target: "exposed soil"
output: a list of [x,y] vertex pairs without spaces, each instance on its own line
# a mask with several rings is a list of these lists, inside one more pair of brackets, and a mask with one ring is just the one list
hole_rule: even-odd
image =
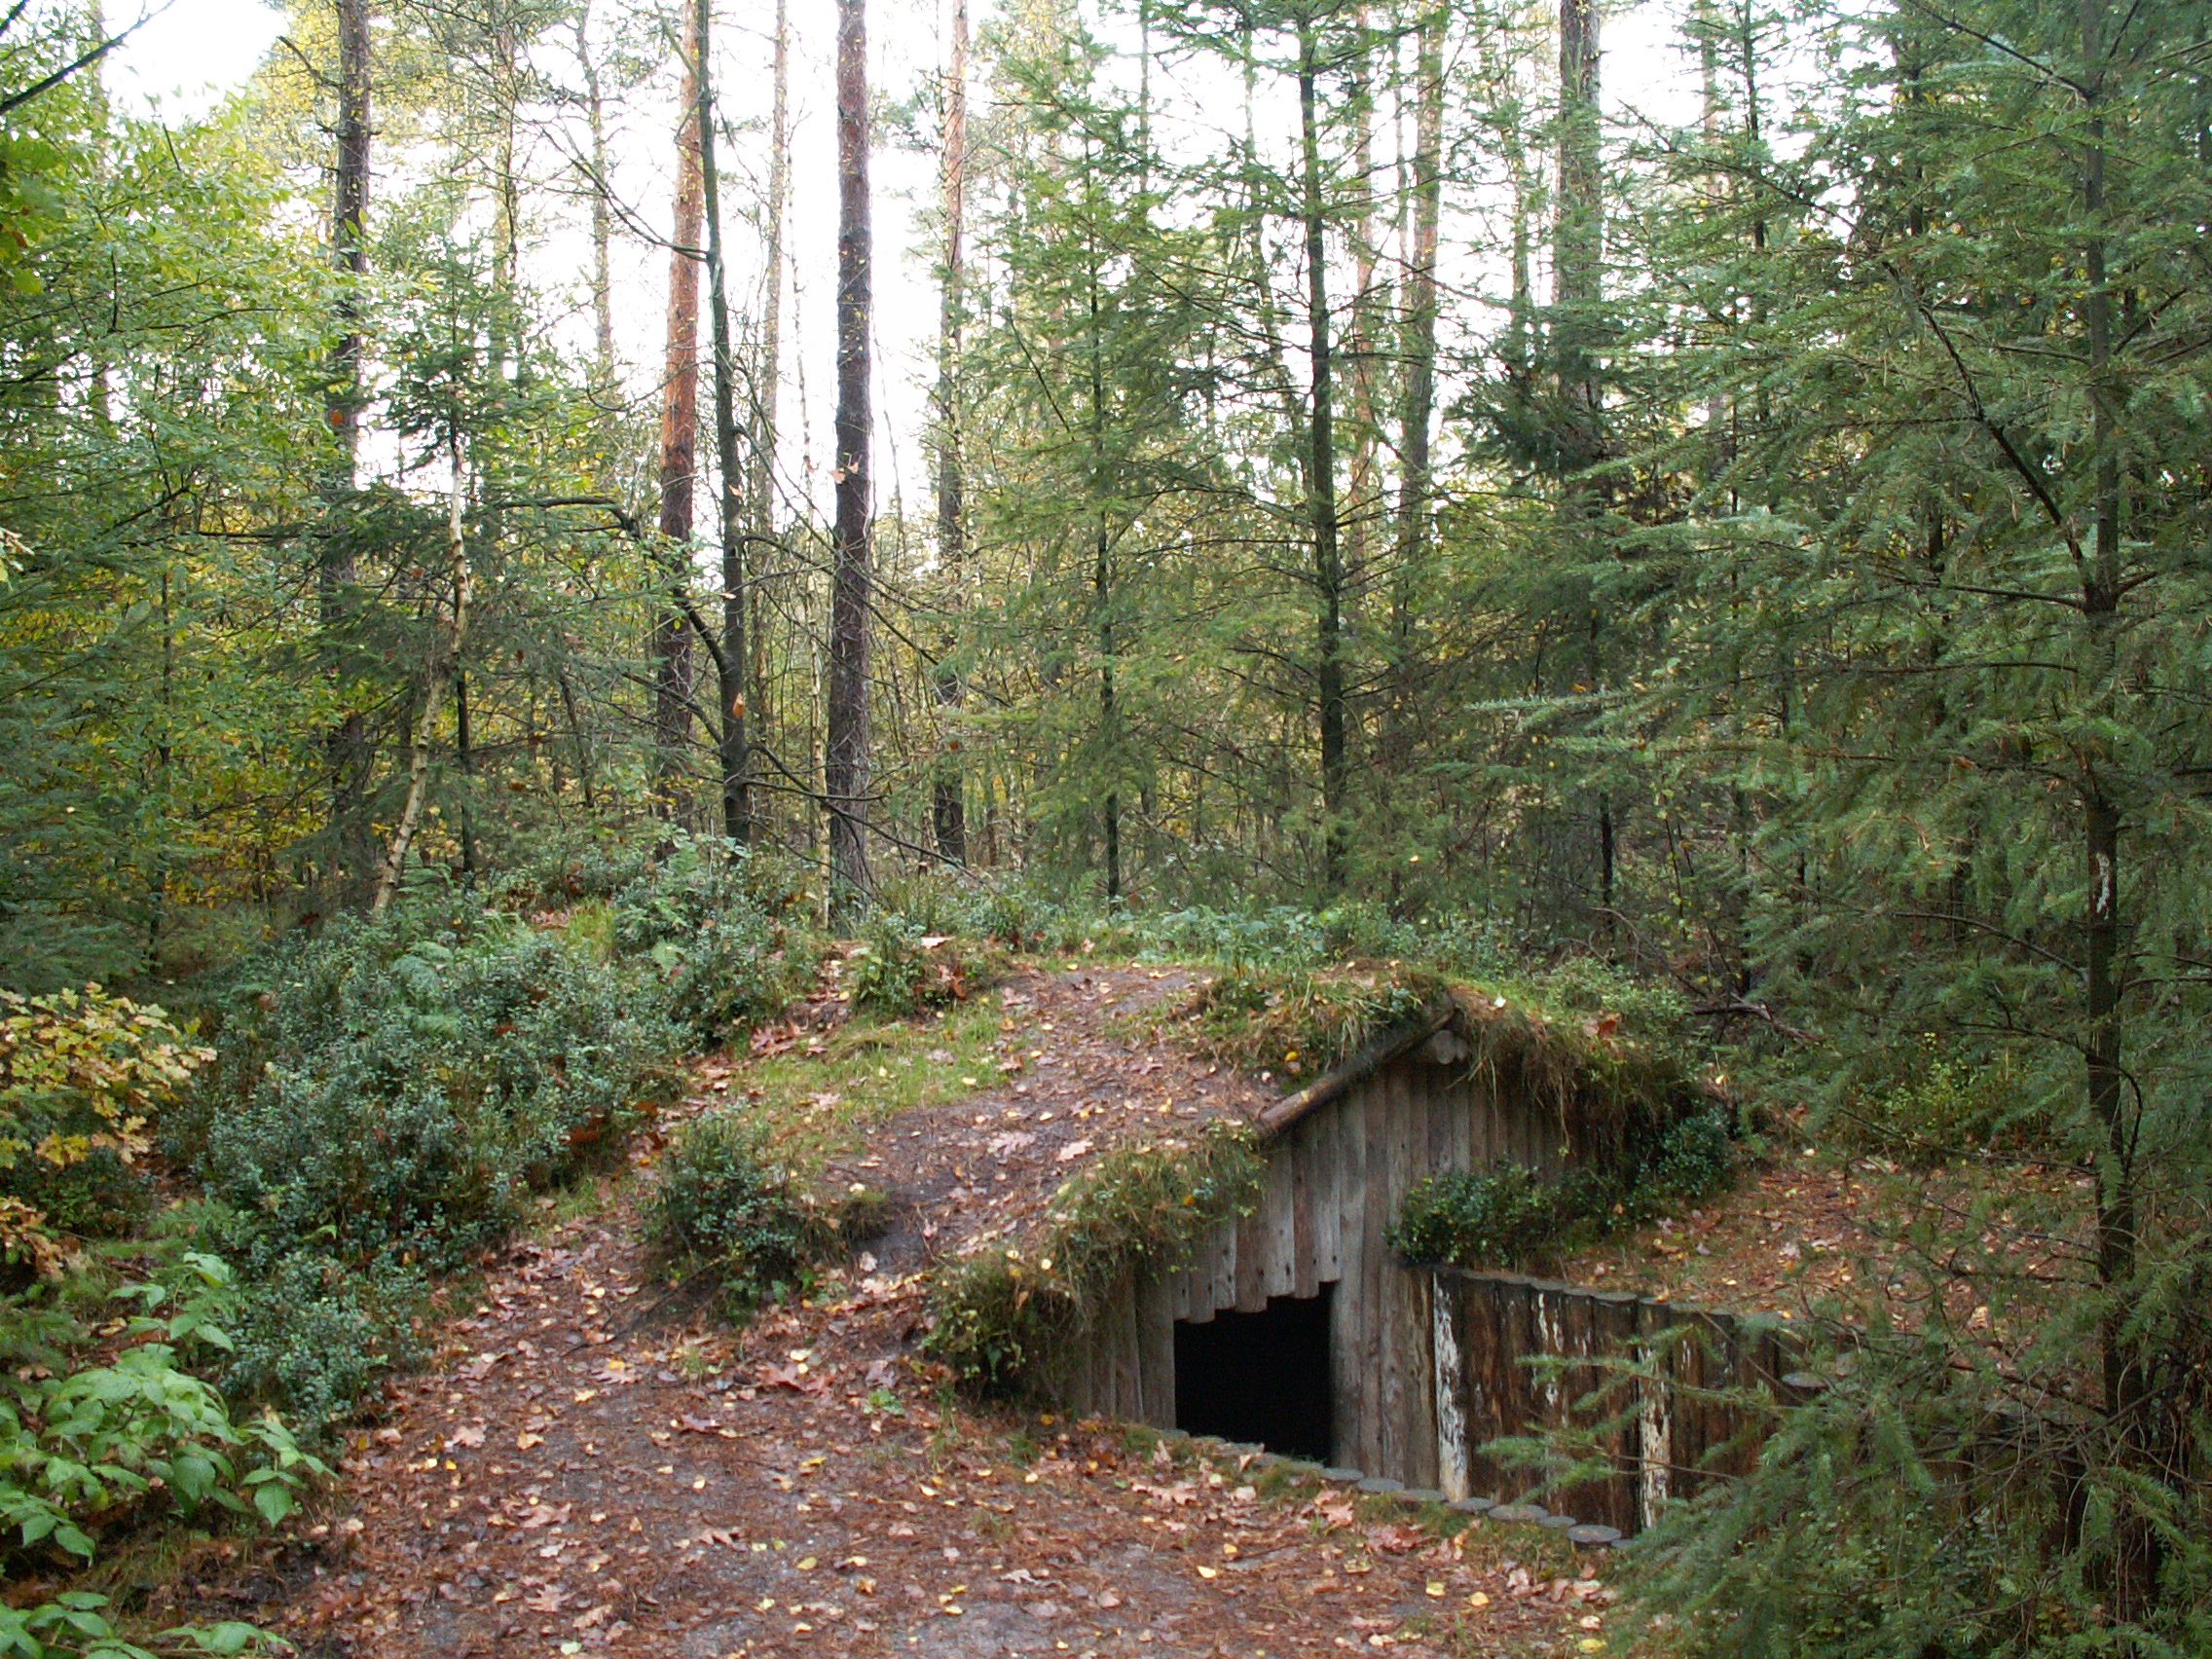
[[[1082,1162],[1116,1140],[1258,1106],[1256,1087],[1181,1053],[1140,1047],[1108,1029],[1109,1018],[1183,990],[1193,975],[1126,968],[1020,976],[1004,994],[1000,1077],[967,1100],[890,1117],[830,1172],[890,1192],[893,1231],[813,1294],[734,1335],[643,1254],[630,1188],[610,1188],[606,1208],[516,1245],[489,1268],[478,1302],[449,1329],[438,1362],[395,1386],[387,1419],[351,1445],[340,1504],[302,1530],[303,1580],[261,1615],[312,1650],[357,1655],[653,1654],[698,1659],[777,1654],[1259,1654],[1393,1648],[1412,1654],[1596,1652],[1609,1592],[1594,1573],[1605,1564],[1537,1528],[1474,1523],[1453,1537],[1413,1524],[1417,1514],[1217,1447],[1211,1458],[1121,1425],[973,1412],[954,1405],[918,1348],[922,1273],[931,1255],[1017,1229]],[[705,1062],[691,1110],[744,1093],[744,1062]]]

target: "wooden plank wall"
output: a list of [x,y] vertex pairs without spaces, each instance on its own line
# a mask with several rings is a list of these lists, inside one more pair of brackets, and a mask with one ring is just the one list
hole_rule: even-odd
[[1428,1273],[1401,1267],[1382,1240],[1409,1189],[1424,1175],[1509,1159],[1556,1172],[1562,1162],[1558,1126],[1545,1110],[1522,1098],[1500,1099],[1487,1075],[1471,1077],[1450,1035],[1385,1067],[1340,1098],[1296,1122],[1269,1145],[1265,1195],[1252,1215],[1215,1229],[1187,1269],[1162,1278],[1135,1274],[1078,1354],[1065,1356],[1062,1392],[1070,1408],[1173,1427],[1173,1324],[1209,1321],[1220,1311],[1261,1312],[1272,1297],[1315,1295],[1322,1284],[1334,1284],[1331,1326],[1336,1461],[1418,1486],[1440,1482],[1433,1326],[1438,1314]]
[[[1536,1477],[1483,1456],[1486,1442],[1568,1427],[1595,1429],[1615,1472],[1542,1498],[1548,1508],[1632,1532],[1652,1520],[1660,1507],[1722,1474],[1745,1473],[1755,1463],[1764,1417],[1709,1394],[1747,1388],[1791,1398],[1781,1380],[1799,1363],[1796,1338],[1777,1321],[1503,1274],[1431,1269],[1435,1375],[1456,1385],[1438,1409],[1446,1447],[1460,1462],[1441,1471],[1445,1490],[1508,1499],[1528,1493]],[[1604,1365],[1604,1360],[1663,1354],[1658,1378],[1641,1382]],[[1529,1364],[1537,1357],[1567,1362],[1557,1372]]]

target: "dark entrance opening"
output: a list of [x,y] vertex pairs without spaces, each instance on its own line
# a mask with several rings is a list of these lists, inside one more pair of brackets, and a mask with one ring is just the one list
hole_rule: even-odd
[[1322,1284],[1319,1297],[1272,1297],[1262,1313],[1221,1312],[1205,1323],[1177,1322],[1174,1328],[1176,1426],[1186,1432],[1261,1445],[1275,1453],[1328,1462],[1333,1455],[1333,1408],[1330,1367],[1330,1284]]

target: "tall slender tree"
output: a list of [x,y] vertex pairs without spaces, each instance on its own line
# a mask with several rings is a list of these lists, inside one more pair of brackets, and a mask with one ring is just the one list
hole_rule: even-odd
[[750,579],[737,407],[736,361],[727,289],[716,125],[710,0],[695,0],[693,31],[698,54],[693,72],[697,90],[696,124],[700,162],[714,369],[714,400],[722,610],[721,639],[713,653],[719,692],[717,723],[723,830],[731,842],[746,843],[752,835],[747,687]]
[[[687,588],[697,475],[699,348],[698,320],[702,217],[698,14],[687,5],[680,28],[681,91],[676,140],[677,172],[670,240],[670,273],[659,445],[659,530],[667,565],[664,580],[673,589]],[[655,622],[651,645],[655,668],[654,768],[659,810],[672,817],[681,811],[682,781],[688,772],[695,676],[693,628],[674,597]]]
[[[961,344],[965,308],[963,233],[967,181],[967,97],[969,20],[967,0],[954,0],[949,52],[945,75],[942,142],[942,264],[938,375],[938,551],[946,608],[956,616],[964,600],[966,542],[965,481],[961,449]],[[965,791],[957,732],[947,737],[933,782],[933,825],[939,856],[955,865],[966,862]],[[963,697],[958,669],[940,658],[935,681],[936,699],[945,712],[957,710]],[[957,645],[956,632],[947,626],[940,649],[947,657]]]
[[870,459],[871,222],[868,173],[869,123],[866,0],[837,0],[836,112],[839,204],[836,325],[835,502],[826,710],[825,789],[829,822],[832,911],[849,916],[866,908],[871,890],[867,840],[871,781],[868,698],[872,594]]
[[[350,591],[358,575],[341,516],[356,487],[363,397],[362,292],[368,268],[367,205],[370,182],[372,66],[369,0],[337,0],[337,106],[330,240],[333,258],[342,277],[337,300],[337,329],[325,414],[336,446],[322,489],[328,520],[316,563],[320,627],[334,639],[346,622]],[[344,878],[366,879],[370,841],[365,817],[372,755],[366,719],[358,709],[348,709],[326,738],[338,868]]]

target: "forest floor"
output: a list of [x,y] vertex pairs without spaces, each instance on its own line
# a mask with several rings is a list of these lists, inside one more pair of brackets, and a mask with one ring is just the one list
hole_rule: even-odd
[[[1804,1144],[1803,1134],[1785,1129],[1769,1161],[1747,1172],[1732,1190],[1682,1217],[1663,1220],[1578,1252],[1559,1265],[1557,1276],[1570,1283],[1636,1292],[1650,1298],[1807,1321],[1838,1308],[1859,1319],[1872,1292],[1890,1318],[1908,1323],[1939,1316],[2003,1346],[2018,1348],[2071,1288],[2092,1283],[2093,1183],[2071,1169],[2008,1162],[1907,1167],[1890,1160]],[[1991,1284],[2001,1278],[2011,1288],[2010,1300],[1992,1316]]]
[[[649,1257],[640,1234],[637,1179],[608,1180],[598,1203],[501,1252],[426,1368],[392,1384],[381,1422],[349,1443],[342,1491],[263,1561],[171,1592],[186,1613],[218,1597],[316,1653],[353,1656],[647,1654],[696,1659],[810,1654],[1268,1654],[1393,1649],[1412,1655],[1595,1653],[1604,1647],[1604,1557],[1576,1553],[1553,1532],[1393,1506],[1228,1449],[1121,1425],[969,1408],[918,1353],[924,1268],[940,1253],[1015,1227],[1098,1150],[1132,1135],[1166,1135],[1260,1103],[1253,1085],[1176,1050],[1137,1042],[1119,1015],[1161,1006],[1198,977],[1178,969],[1029,970],[931,1024],[857,1032],[825,1009],[756,1038],[754,1054],[700,1061],[685,1111],[746,1097],[817,1161],[824,1182],[859,1181],[890,1197],[889,1231],[866,1254],[739,1332]],[[633,1178],[658,1156],[657,1135],[635,1148]]]

